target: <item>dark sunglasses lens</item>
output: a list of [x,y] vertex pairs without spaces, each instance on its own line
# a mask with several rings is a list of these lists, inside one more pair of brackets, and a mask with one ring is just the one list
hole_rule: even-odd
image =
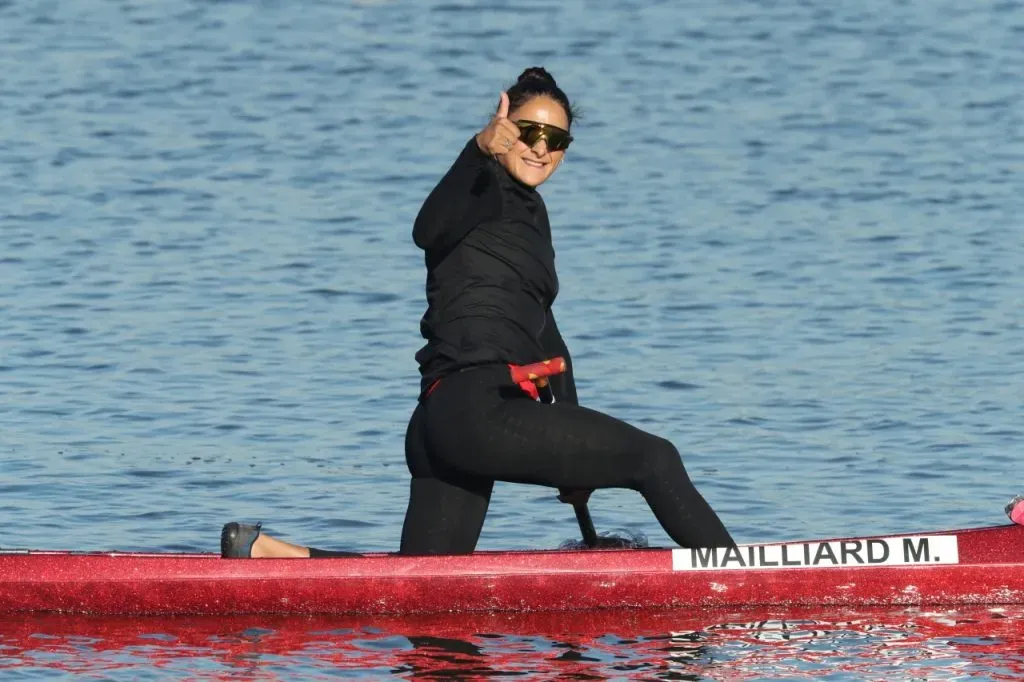
[[531,147],[535,145],[539,139],[544,138],[550,151],[558,151],[566,149],[571,141],[572,137],[563,131],[537,124],[530,123],[519,124],[521,134],[520,138],[527,146]]
[[550,132],[547,137],[549,150],[554,151],[559,151],[567,149],[572,138],[568,134],[561,132]]
[[532,147],[543,136],[544,132],[542,126],[532,125],[528,125],[526,126],[521,126],[520,129],[521,133],[520,138],[528,147]]

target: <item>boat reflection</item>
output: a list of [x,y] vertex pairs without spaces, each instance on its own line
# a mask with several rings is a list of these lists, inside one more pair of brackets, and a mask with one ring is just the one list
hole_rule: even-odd
[[314,679],[321,677],[488,679],[512,674],[521,679],[648,679],[739,680],[772,677],[816,679],[841,672],[859,678],[948,679],[975,676],[998,680],[1024,678],[1024,607],[997,609],[980,607],[954,610],[760,610],[721,612],[597,612],[341,618],[319,617],[98,618],[51,615],[10,616],[0,623],[0,673],[42,674],[59,672],[127,680],[159,674],[160,679]]

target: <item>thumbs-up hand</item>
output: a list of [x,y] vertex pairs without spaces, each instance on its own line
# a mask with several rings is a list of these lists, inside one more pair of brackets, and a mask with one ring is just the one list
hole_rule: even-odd
[[519,138],[519,128],[508,119],[509,109],[509,99],[507,93],[503,91],[500,96],[499,102],[495,115],[484,129],[479,132],[476,137],[477,144],[484,153],[490,156],[497,157],[509,153],[514,147]]

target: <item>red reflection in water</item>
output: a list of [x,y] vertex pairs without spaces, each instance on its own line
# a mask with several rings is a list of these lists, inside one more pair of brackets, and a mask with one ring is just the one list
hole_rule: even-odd
[[1024,678],[1024,607],[998,609],[980,608],[950,611],[894,610],[771,610],[680,612],[611,612],[468,615],[392,618],[264,617],[127,619],[49,616],[11,617],[0,623],[0,671],[61,671],[85,675],[131,678],[155,673],[162,679],[314,679],[339,676],[378,678],[392,676],[413,679],[485,679],[513,673],[519,679],[689,679],[738,680],[783,676],[810,680],[840,673],[859,679],[947,679],[977,676],[995,680]]

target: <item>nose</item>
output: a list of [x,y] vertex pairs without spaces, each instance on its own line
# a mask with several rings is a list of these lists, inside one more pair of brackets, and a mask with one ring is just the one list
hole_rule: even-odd
[[541,136],[534,144],[530,149],[538,156],[544,156],[548,151],[548,147],[546,137]]

